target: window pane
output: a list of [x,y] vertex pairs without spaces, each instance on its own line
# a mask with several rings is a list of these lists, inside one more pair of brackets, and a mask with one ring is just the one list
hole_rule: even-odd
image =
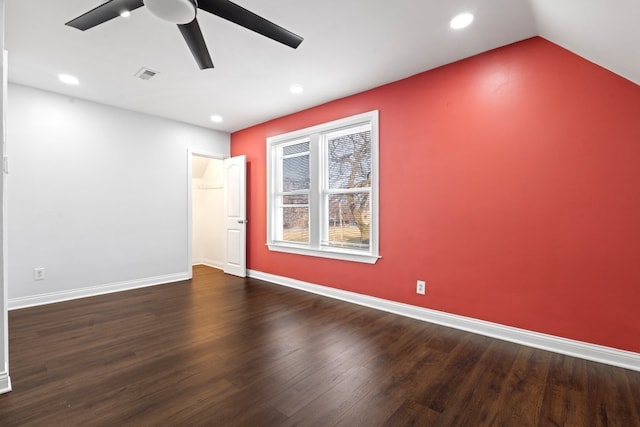
[[354,128],[354,132],[345,134],[341,132],[334,137],[330,134],[327,136],[328,148],[328,180],[330,189],[340,189],[364,187],[371,187],[371,130],[357,131]]
[[295,154],[307,152],[309,151],[309,142],[307,141],[308,142],[299,143],[282,147],[283,153],[281,153],[285,156]]
[[370,228],[370,196],[369,192],[358,193],[333,195],[328,196],[329,217],[327,246],[369,250]]
[[282,208],[283,228],[283,240],[293,242],[308,243],[309,239],[309,214],[308,207],[285,207]]
[[283,159],[282,176],[283,181],[282,186],[283,191],[291,191],[309,189],[310,182],[309,167],[309,154],[295,157]]

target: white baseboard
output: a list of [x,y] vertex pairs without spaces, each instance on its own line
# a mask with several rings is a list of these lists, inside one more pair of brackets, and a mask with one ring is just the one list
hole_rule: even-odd
[[396,302],[356,293],[323,286],[253,270],[248,270],[248,276],[254,278],[289,287],[368,307],[416,319],[515,343],[593,361],[633,370],[640,371],[640,353],[636,353],[555,336],[502,325],[495,323]]
[[11,391],[12,389],[10,377],[7,372],[4,372],[0,373],[0,394],[3,394]]
[[193,261],[193,265],[203,265],[214,268],[218,269],[223,270],[223,262],[214,260],[206,259],[199,259]]
[[69,290],[23,297],[8,299],[8,309],[12,310],[53,303],[93,296],[110,293],[175,282],[189,279],[187,272],[127,281]]

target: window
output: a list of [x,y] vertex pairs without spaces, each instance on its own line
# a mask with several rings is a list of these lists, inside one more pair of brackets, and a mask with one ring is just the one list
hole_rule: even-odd
[[269,138],[267,142],[267,243],[270,250],[368,263],[375,263],[379,257],[378,248],[378,111],[373,111],[344,119]]

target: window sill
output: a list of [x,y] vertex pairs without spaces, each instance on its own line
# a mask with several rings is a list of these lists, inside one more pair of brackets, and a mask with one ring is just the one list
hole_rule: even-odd
[[270,243],[272,244],[267,244],[269,250],[279,252],[318,257],[371,264],[375,264],[379,258],[382,257],[369,253],[364,253],[346,250],[342,250],[334,248],[328,249],[315,249],[293,245]]

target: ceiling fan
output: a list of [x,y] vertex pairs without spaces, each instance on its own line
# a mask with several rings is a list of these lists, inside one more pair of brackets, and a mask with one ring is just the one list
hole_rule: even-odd
[[197,9],[201,9],[253,31],[295,49],[302,42],[303,38],[228,0],[110,0],[102,4],[65,24],[83,31],[146,5],[150,12],[161,19],[177,24],[179,29],[200,69],[214,68],[213,64],[196,17]]

